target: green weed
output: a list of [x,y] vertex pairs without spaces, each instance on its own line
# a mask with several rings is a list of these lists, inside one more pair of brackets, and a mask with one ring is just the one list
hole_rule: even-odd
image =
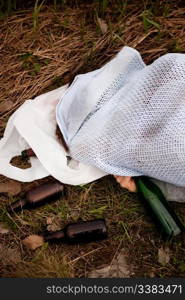
[[122,17],[126,12],[128,1],[127,0],[123,1],[124,0],[118,0],[118,5],[117,3],[118,9],[119,14],[120,12],[120,17]]
[[105,206],[100,206],[100,207],[89,210],[88,213],[93,216],[97,218],[102,218],[106,209],[107,209],[107,205],[103,205]]
[[179,39],[175,39],[171,41],[170,40],[169,47],[169,51],[172,52],[176,52],[174,53],[181,52],[179,53],[185,52],[184,46],[183,48],[181,45],[181,41]]
[[0,208],[0,222],[2,222],[2,223],[7,225],[8,228],[12,230],[15,230],[20,227],[18,225],[16,222],[13,217],[10,216],[7,212],[6,208]]
[[32,13],[33,23],[33,31],[36,32],[38,25],[38,20],[40,11],[45,1],[46,0],[42,0],[42,1],[39,5],[38,1],[39,3],[39,0],[36,0],[34,7],[33,14]]
[[49,63],[49,59],[42,59],[42,60],[38,57],[29,52],[26,52],[20,56],[20,60],[22,61],[22,65],[23,69],[28,70],[30,75],[33,76],[37,75],[40,71],[42,66],[48,65]]
[[159,24],[153,20],[153,12],[152,14],[151,10],[144,10],[142,14],[142,17],[144,29],[146,31],[152,26],[158,29],[159,31],[160,29],[160,24]]
[[182,261],[179,267],[179,269],[180,271],[185,273],[185,263],[183,262]]
[[16,9],[16,2],[18,1],[14,0],[1,0],[0,3],[0,18],[4,18],[5,17],[11,13],[12,13],[12,11]]
[[128,224],[124,223],[126,222],[120,221],[119,220],[118,224],[123,231],[125,236],[127,237],[129,241],[132,241],[132,237],[129,232],[128,228]]
[[104,0],[100,1],[100,0],[98,2],[98,15],[102,17],[104,17],[106,11],[108,7],[110,1],[108,0]]
[[54,88],[56,88],[61,87],[64,83],[61,77],[54,77],[53,82],[54,83],[52,83]]

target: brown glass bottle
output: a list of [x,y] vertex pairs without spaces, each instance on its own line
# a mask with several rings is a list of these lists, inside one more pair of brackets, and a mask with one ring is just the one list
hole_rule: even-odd
[[36,155],[32,149],[30,148],[28,149],[27,149],[21,152],[21,155],[23,159],[26,159],[30,157],[36,157]]
[[21,199],[14,202],[7,207],[7,209],[9,213],[13,212],[17,212],[23,208],[35,208],[40,206],[51,201],[58,199],[61,195],[64,189],[64,185],[59,182],[54,182],[50,183],[46,183],[39,186],[28,191],[25,195],[24,199]]
[[106,224],[104,219],[95,219],[97,220],[86,221],[82,221],[75,223],[71,223],[66,226],[63,230],[61,230],[43,235],[45,241],[52,242],[61,242],[70,244],[85,243],[105,239],[107,236],[107,229]]

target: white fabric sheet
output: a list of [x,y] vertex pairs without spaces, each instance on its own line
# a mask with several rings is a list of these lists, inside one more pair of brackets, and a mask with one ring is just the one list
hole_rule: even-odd
[[[84,158],[79,156],[79,160],[73,158],[68,164],[66,151],[57,139],[55,134],[56,124],[56,118],[67,144],[71,145],[77,136],[78,143],[80,130],[87,121],[97,112],[114,96],[115,89],[124,85],[130,88],[128,79],[133,77],[132,71],[138,72],[146,67],[138,52],[132,48],[125,47],[114,59],[100,69],[94,71],[87,74],[77,76],[70,87],[64,86],[45,94],[39,96],[32,100],[27,100],[10,118],[5,129],[4,136],[0,141],[0,174],[19,181],[28,182],[42,178],[51,175],[63,183],[74,185],[79,185],[89,183],[110,173],[112,169],[106,171],[100,164],[99,167],[92,161],[83,162]],[[185,202],[185,187],[179,187],[159,180],[153,179],[161,188],[168,200],[173,201]],[[27,169],[22,169],[15,167],[10,164],[11,159],[15,156],[20,155],[21,151],[31,146],[37,157],[30,157],[31,167]],[[82,145],[84,145],[83,138],[86,145],[89,139],[94,132],[98,133],[101,125],[105,120],[100,118],[96,127],[88,127],[91,128],[87,135],[83,135]],[[128,168],[124,165],[124,175],[139,175],[143,173],[138,170]],[[88,145],[89,154],[92,154],[94,150],[89,147],[95,145],[92,139],[92,143]],[[113,78],[118,78],[118,81],[113,82]],[[97,157],[100,158],[97,147]],[[74,143],[71,151],[74,152]],[[114,156],[119,155],[119,150]],[[101,138],[98,145],[101,146]],[[132,107],[127,107],[133,111]],[[127,130],[129,137],[129,127]],[[128,75],[127,79],[124,75]],[[137,61],[137,68],[135,68]]]

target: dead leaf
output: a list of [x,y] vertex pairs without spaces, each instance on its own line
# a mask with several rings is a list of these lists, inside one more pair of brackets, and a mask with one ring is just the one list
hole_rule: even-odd
[[7,193],[13,196],[19,194],[21,191],[21,183],[18,182],[13,180],[7,180],[7,181],[0,183],[0,193]]
[[154,278],[156,276],[154,272],[152,270],[149,274],[150,279],[151,278]]
[[47,217],[46,219],[46,223],[47,225],[51,225],[53,221],[54,217]]
[[132,266],[127,264],[125,253],[125,251],[123,248],[119,253],[117,257],[114,258],[110,265],[104,267],[100,269],[97,269],[89,273],[88,276],[90,278],[116,278],[114,277],[121,278],[129,278],[131,274],[133,274],[131,270],[132,268]]
[[164,247],[162,247],[158,249],[158,262],[162,264],[163,265],[165,265],[169,263],[170,259],[170,251],[168,247],[162,248]]
[[13,102],[9,100],[7,100],[0,103],[0,112],[3,113],[10,110],[12,108],[13,104]]
[[23,245],[24,245],[29,249],[33,250],[37,249],[37,248],[42,246],[44,243],[44,238],[41,236],[35,235],[31,235],[29,236],[23,240],[22,241]]
[[47,226],[47,230],[51,232],[53,232],[61,229],[61,218],[57,216],[52,216],[54,217],[48,217],[46,220]]
[[5,224],[1,223],[0,224],[0,234],[5,234],[9,233],[9,229],[7,228]]
[[88,274],[88,278],[108,278],[110,277],[109,272],[110,274],[110,266],[106,266],[106,267],[99,269],[94,270],[92,271]]
[[103,34],[105,34],[107,32],[108,28],[108,26],[106,22],[104,22],[106,21],[100,18],[97,18],[97,21],[99,26],[102,33]]

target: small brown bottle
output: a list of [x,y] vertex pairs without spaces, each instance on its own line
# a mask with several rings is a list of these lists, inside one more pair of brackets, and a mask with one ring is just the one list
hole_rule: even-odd
[[23,208],[35,208],[40,206],[51,201],[58,199],[61,195],[64,189],[64,185],[59,182],[54,182],[52,183],[46,183],[39,186],[30,190],[25,194],[25,198],[23,199],[18,200],[14,202],[7,207],[7,209],[9,213],[13,212],[17,212]]
[[36,157],[36,155],[32,149],[30,148],[28,149],[27,149],[21,152],[21,155],[23,159],[26,159],[30,157]]
[[81,221],[76,223],[72,223],[65,226],[63,230],[61,230],[43,235],[45,241],[52,242],[61,242],[70,244],[85,243],[105,239],[107,236],[107,229],[106,224],[104,219],[95,219],[97,220],[85,221]]

